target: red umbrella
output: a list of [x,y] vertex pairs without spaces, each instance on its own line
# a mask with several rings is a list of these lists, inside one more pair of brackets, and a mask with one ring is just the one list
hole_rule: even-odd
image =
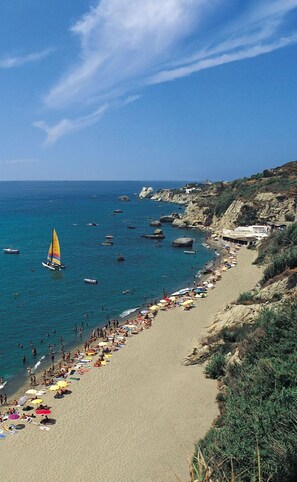
[[20,418],[20,417],[17,413],[14,413],[10,414],[8,418],[12,420],[15,420]]
[[51,414],[51,410],[47,409],[37,409],[35,413],[38,415],[44,415]]

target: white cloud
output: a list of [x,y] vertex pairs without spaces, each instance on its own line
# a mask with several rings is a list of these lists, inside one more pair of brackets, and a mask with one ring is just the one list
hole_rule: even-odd
[[33,53],[23,56],[9,56],[2,59],[0,59],[0,68],[5,69],[9,69],[22,66],[28,63],[36,62],[45,58],[52,53],[52,49],[48,49],[40,52]]
[[37,121],[33,123],[34,126],[44,131],[47,136],[46,140],[46,144],[53,144],[61,137],[72,132],[78,131],[85,128],[97,123],[107,109],[107,104],[100,107],[94,112],[86,116],[75,118],[77,119],[63,119],[56,124],[52,126],[47,125],[44,121]]
[[[291,11],[297,7],[297,0],[236,0],[232,2],[224,0],[101,0],[71,28],[71,33],[80,39],[80,48],[76,62],[51,89],[45,97],[45,102],[48,107],[60,110],[71,107],[78,112],[82,108],[94,106],[98,107],[106,104],[113,105],[119,99],[133,95],[147,85],[169,81],[190,75],[201,70],[271,52],[297,42],[297,29],[286,28],[285,23]],[[65,134],[88,126],[98,121],[102,115],[90,115],[70,121],[65,118],[51,128],[42,121],[37,125],[47,133],[47,143],[52,143]]]

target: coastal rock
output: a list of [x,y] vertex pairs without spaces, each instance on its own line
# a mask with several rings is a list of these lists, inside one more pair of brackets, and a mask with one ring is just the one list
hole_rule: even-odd
[[121,196],[117,199],[122,202],[126,202],[130,201],[130,198],[128,196],[124,195]]
[[173,215],[169,215],[161,216],[160,218],[160,222],[163,223],[173,223],[173,221],[179,217],[179,214],[175,213],[171,214]]
[[172,225],[174,227],[181,228],[179,229],[186,228],[187,228],[188,224],[186,220],[178,218],[177,218],[173,220]]
[[150,221],[149,225],[153,227],[157,227],[162,225],[160,221],[158,220],[152,220],[154,221]]
[[151,198],[153,194],[153,188],[151,187],[143,187],[140,193],[139,192],[139,197],[140,199]]
[[229,332],[235,331],[237,328],[242,327],[249,324],[253,324],[258,315],[262,309],[263,305],[261,304],[243,305],[239,305],[235,304],[225,308],[225,310],[217,313],[214,319],[213,323],[208,330],[208,334],[212,336],[219,335],[223,329],[228,329]]
[[192,247],[194,240],[193,238],[178,238],[172,242],[173,247]]
[[150,239],[161,240],[165,238],[165,237],[162,230],[160,229],[156,229],[153,234],[141,235],[142,238]]

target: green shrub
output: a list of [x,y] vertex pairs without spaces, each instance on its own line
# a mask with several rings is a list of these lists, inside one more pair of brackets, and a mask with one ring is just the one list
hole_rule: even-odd
[[250,302],[253,301],[253,297],[254,297],[253,293],[249,291],[250,292],[244,292],[240,294],[236,302],[238,304],[245,304]]
[[226,362],[225,355],[221,353],[216,353],[211,356],[205,368],[205,373],[208,378],[217,379],[221,377],[225,374],[225,370]]
[[264,270],[263,283],[274,277],[280,274],[287,269],[292,269],[297,267],[297,246],[292,246],[294,247],[289,248],[281,254],[275,257],[271,264]]

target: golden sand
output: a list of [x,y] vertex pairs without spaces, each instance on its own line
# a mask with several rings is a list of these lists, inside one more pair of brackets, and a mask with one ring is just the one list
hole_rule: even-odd
[[185,312],[180,307],[158,314],[152,328],[129,338],[127,346],[112,355],[107,366],[93,369],[69,385],[73,393],[60,400],[54,400],[52,391],[45,394],[44,401],[52,406],[52,417],[58,421],[49,431],[41,431],[37,425],[26,425],[25,429],[0,441],[1,469],[1,482],[27,481],[68,482],[173,482],[179,479],[184,482],[189,480],[188,461],[192,455],[195,442],[207,432],[218,412],[215,400],[217,389],[216,381],[206,379],[203,374],[203,367],[197,365],[185,367],[182,363],[184,358],[192,349],[196,341],[204,335],[216,312],[238,297],[241,292],[251,289],[262,276],[259,268],[251,264],[256,256],[255,252],[242,248],[238,255],[238,266],[227,271],[214,290],[210,291],[208,298],[198,300],[194,309]]

